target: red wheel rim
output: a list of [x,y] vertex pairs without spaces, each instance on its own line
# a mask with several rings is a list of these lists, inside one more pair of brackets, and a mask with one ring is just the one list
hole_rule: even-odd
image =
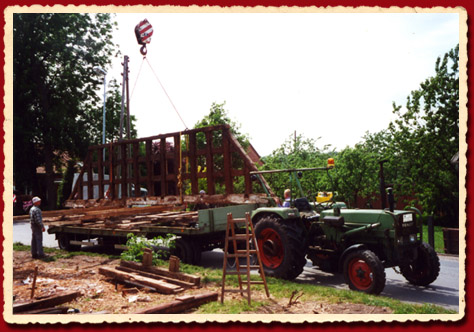
[[283,262],[284,254],[282,242],[280,237],[278,233],[274,230],[270,228],[265,228],[260,234],[257,240],[258,245],[262,262],[266,266],[270,268],[277,268]]
[[373,272],[369,265],[363,259],[355,258],[350,261],[348,268],[348,274],[351,281],[354,286],[358,289],[362,290],[366,290],[372,285],[373,281]]

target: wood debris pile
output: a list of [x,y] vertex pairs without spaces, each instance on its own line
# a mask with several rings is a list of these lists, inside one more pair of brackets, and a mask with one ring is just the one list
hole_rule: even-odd
[[[210,301],[217,301],[217,293],[201,289],[200,277],[160,267],[143,265],[143,264],[100,257],[76,256],[66,259],[62,258],[53,261],[33,260],[28,252],[15,252],[14,273],[14,293],[13,310],[14,314],[114,314],[179,313],[199,306]],[[35,282],[33,281],[36,268],[38,272]]]

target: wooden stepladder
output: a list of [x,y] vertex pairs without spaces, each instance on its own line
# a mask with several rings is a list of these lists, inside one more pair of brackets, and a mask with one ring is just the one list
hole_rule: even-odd
[[[248,211],[244,218],[233,218],[231,213],[227,213],[227,225],[225,242],[223,268],[222,290],[221,297],[221,303],[223,303],[225,292],[240,293],[243,297],[245,292],[249,306],[251,302],[251,292],[250,285],[255,284],[264,284],[266,295],[270,296],[268,289],[257,243],[252,222]],[[237,275],[239,284],[239,289],[225,289],[225,285],[226,275]],[[235,258],[236,271],[227,271],[227,263],[229,258]],[[251,270],[258,270],[262,281],[250,281]],[[236,233],[236,224],[244,225],[245,233]],[[251,255],[255,255],[257,259],[258,265],[251,265]],[[239,258],[246,258],[246,265],[240,265]],[[239,249],[238,243],[245,243],[245,249]],[[242,280],[242,276],[246,276],[246,280]],[[247,287],[244,289],[242,284],[246,284]],[[232,247],[228,246],[230,242]]]

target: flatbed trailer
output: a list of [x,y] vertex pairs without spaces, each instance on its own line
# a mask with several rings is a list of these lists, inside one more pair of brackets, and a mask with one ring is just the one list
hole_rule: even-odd
[[153,207],[126,208],[114,213],[110,210],[88,211],[84,208],[81,214],[76,215],[72,214],[54,217],[49,221],[48,234],[55,234],[61,249],[68,250],[80,250],[82,246],[90,246],[99,245],[119,248],[123,248],[126,243],[128,234],[150,238],[171,234],[177,236],[173,251],[184,263],[196,264],[200,263],[201,252],[223,247],[227,222],[227,214],[231,213],[236,218],[243,218],[246,212],[250,212],[258,208],[260,204],[252,203],[208,209],[203,209],[196,211],[185,211],[179,207],[156,207],[160,212],[153,212]]

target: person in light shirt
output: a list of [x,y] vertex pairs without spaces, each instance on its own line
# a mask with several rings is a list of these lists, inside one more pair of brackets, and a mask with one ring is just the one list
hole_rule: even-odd
[[42,233],[46,230],[45,229],[42,218],[42,213],[40,207],[41,203],[41,199],[38,197],[33,197],[32,201],[33,205],[29,211],[32,234],[31,251],[33,259],[44,258],[45,256],[43,250],[43,237]]

